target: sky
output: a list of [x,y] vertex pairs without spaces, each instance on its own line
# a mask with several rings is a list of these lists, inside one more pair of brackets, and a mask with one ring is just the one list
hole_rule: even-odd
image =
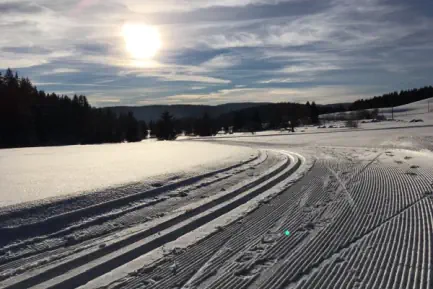
[[[332,103],[347,102],[398,90],[432,85],[433,65],[433,2],[429,0],[199,0],[55,0],[0,0],[0,70],[11,68],[18,71],[19,75],[29,77],[39,89],[66,95],[85,94],[91,104],[98,107],[124,105],[132,106],[156,104],[219,104],[233,102],[301,102]],[[160,47],[153,57],[140,58],[128,49],[128,41],[141,45],[156,46],[148,35],[137,33],[125,39],[125,24],[134,27],[146,27],[158,33]]]

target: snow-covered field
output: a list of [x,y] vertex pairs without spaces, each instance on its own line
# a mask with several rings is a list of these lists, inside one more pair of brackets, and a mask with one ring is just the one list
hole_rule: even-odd
[[[392,127],[395,122],[385,122],[392,124],[371,123],[369,128],[351,129],[304,127],[294,133],[266,132],[255,135],[236,135],[229,138],[209,138],[160,144],[177,152],[151,174],[143,173],[135,165],[128,171],[127,160],[117,183],[135,182],[77,197],[0,211],[0,288],[20,288],[161,288],[203,289],[356,288],[433,288],[433,127]],[[141,143],[130,149],[128,162],[140,162],[149,155],[139,149],[153,147],[152,143]],[[98,155],[88,152],[88,158],[94,160],[105,154]],[[186,163],[176,165],[176,172],[170,167],[175,160]],[[103,167],[101,171],[108,173],[118,168]],[[188,158],[203,156],[203,163]],[[118,144],[120,156],[127,146]],[[134,179],[127,179],[130,172],[134,172]],[[160,159],[154,155],[151,163]],[[152,179],[152,184],[146,184],[146,179]],[[171,179],[172,175],[184,177]]]
[[[389,120],[380,122],[372,122],[371,120],[359,121],[357,130],[380,130],[392,128],[396,129],[397,128],[433,126],[433,98],[429,98],[418,102],[400,106],[394,108],[394,120],[391,120],[392,117],[391,108],[387,108],[379,109],[379,114],[384,116]],[[353,128],[347,128],[344,121],[335,121],[334,117],[341,113],[333,113],[329,114],[321,115],[322,125],[318,126],[309,125],[297,127],[295,133],[293,133],[287,130],[270,130],[258,132],[253,135],[249,132],[229,134],[220,134],[212,138],[224,138],[222,139],[257,136],[270,136],[308,134],[326,133],[342,131],[353,131]],[[185,137],[182,139],[196,139],[189,137]],[[418,122],[412,122],[412,120],[423,120]],[[351,112],[344,113],[348,116],[352,113]],[[430,101],[430,107],[428,104]]]
[[[426,124],[433,125],[433,98],[427,99],[412,103],[391,108],[384,108],[378,109],[379,115],[383,115],[386,119],[392,119],[393,116],[395,120],[401,121],[399,122],[393,124],[389,122],[382,122],[382,127],[394,126],[411,125],[419,125]],[[341,113],[333,113],[331,114],[320,115],[322,119],[331,119]],[[410,121],[421,118],[422,122],[416,123]],[[347,112],[344,114],[348,115],[352,112]],[[369,126],[367,125],[364,127],[369,128]],[[367,111],[371,111],[374,109],[370,109]]]
[[237,147],[209,145],[202,143],[193,143],[144,141],[140,143],[133,143],[98,145],[32,148],[0,150],[0,207],[49,198],[57,197],[103,189],[108,187],[137,182],[151,184],[167,178],[178,179],[206,172],[221,167],[230,165],[247,159],[254,155],[254,151]]
[[309,146],[313,147],[318,146],[356,147],[375,148],[397,148],[419,150],[428,149],[433,151],[433,127],[423,127],[419,128],[404,128],[381,130],[376,130],[368,131],[358,130],[338,131],[327,133],[305,134],[286,134],[274,136],[265,136],[253,137],[255,136],[229,139],[222,141],[226,143],[234,144],[239,143],[246,143],[250,142],[273,146],[278,145],[285,145],[290,148]]

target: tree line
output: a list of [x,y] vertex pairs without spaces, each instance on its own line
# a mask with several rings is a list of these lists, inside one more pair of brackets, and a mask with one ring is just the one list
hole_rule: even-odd
[[155,137],[161,140],[174,140],[178,134],[183,133],[190,135],[207,136],[214,135],[220,131],[229,132],[247,131],[252,133],[266,129],[277,129],[288,128],[292,130],[300,123],[318,123],[319,110],[316,104],[281,103],[271,104],[231,112],[212,119],[207,112],[202,117],[177,119],[166,111],[156,123],[151,122],[147,125],[144,121],[137,121],[131,112],[124,114],[117,114],[108,109],[91,107],[85,95],[76,95],[72,97],[50,93],[37,89],[28,78],[19,76],[9,68],[3,76],[0,72],[0,148],[37,146],[112,143],[127,141],[132,142],[139,141],[147,137],[148,131]]
[[309,102],[305,104],[295,103],[273,103],[237,110],[211,118],[208,113],[204,113],[201,117],[177,119],[168,112],[164,112],[159,120],[155,122],[151,121],[148,125],[143,121],[137,121],[131,112],[117,114],[109,109],[95,108],[90,106],[85,95],[75,95],[71,98],[65,95],[50,94],[36,88],[28,78],[20,77],[9,68],[3,76],[0,72],[0,147],[4,148],[13,147],[60,145],[110,143],[127,141],[132,142],[139,141],[147,137],[149,130],[152,137],[162,140],[173,140],[180,134],[203,136],[210,136],[219,133],[248,132],[254,133],[258,131],[272,129],[282,129],[294,131],[295,127],[301,124],[319,124],[319,114],[403,105],[408,103],[425,99],[433,95],[433,90],[431,86],[423,88],[391,93],[369,99],[358,100],[349,105],[320,106]]
[[306,104],[292,103],[277,103],[243,109],[220,115],[215,118],[211,118],[209,113],[205,112],[202,117],[177,119],[168,112],[163,113],[160,120],[156,124],[150,123],[151,134],[154,134],[157,139],[174,139],[179,134],[184,133],[185,135],[202,136],[210,136],[219,133],[227,134],[235,132],[248,132],[253,133],[264,130],[277,129],[281,129],[294,131],[295,127],[301,124],[319,124],[319,110],[317,104],[307,102]]
[[427,86],[422,88],[416,89],[397,91],[368,99],[361,99],[354,102],[350,105],[349,110],[352,111],[365,109],[380,108],[394,107],[407,104],[418,101],[433,97],[433,86]]
[[[172,130],[178,133],[183,132],[188,135],[208,136],[217,134],[219,132],[225,133],[238,132],[254,132],[267,129],[287,129],[294,131],[295,127],[301,124],[319,124],[319,115],[338,112],[357,111],[357,113],[349,116],[355,119],[378,118],[378,108],[382,108],[402,105],[426,99],[433,96],[433,87],[429,86],[418,89],[406,90],[386,94],[368,99],[361,99],[349,104],[340,104],[323,106],[319,106],[314,103],[298,104],[300,103],[284,103],[268,104],[256,107],[243,109],[219,116],[212,120],[206,112],[201,118],[188,118],[177,120],[172,116],[169,121],[172,125]],[[344,114],[342,119],[346,120],[348,116]],[[367,109],[375,109],[368,112]],[[158,135],[158,138],[165,139]]]
[[132,113],[117,115],[109,110],[96,108],[90,106],[85,95],[75,95],[71,98],[65,95],[58,95],[54,93],[48,93],[37,89],[28,78],[20,77],[9,68],[3,76],[0,72],[0,147],[5,148],[16,147],[62,145],[85,144],[112,143],[126,141],[130,142],[139,141],[147,135],[147,128],[146,123],[135,119]]

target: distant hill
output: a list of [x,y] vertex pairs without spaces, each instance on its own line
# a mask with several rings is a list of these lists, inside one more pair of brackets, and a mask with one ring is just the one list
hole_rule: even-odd
[[351,103],[336,103],[334,104],[329,104],[323,105],[319,104],[317,105],[319,109],[319,114],[326,114],[344,111],[347,111],[350,107],[353,104]]
[[167,111],[178,119],[189,118],[194,118],[201,117],[206,111],[212,118],[216,118],[223,114],[230,113],[230,112],[258,106],[266,105],[268,103],[229,103],[215,106],[205,105],[155,105],[134,107],[122,106],[106,108],[118,114],[123,113],[132,112],[137,120],[143,120],[147,122],[152,120],[157,121],[163,112]]

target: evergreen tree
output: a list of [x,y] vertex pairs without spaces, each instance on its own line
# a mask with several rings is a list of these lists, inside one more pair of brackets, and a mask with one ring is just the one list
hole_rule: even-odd
[[253,114],[249,127],[250,132],[255,133],[256,131],[260,131],[262,128],[262,119],[261,119],[259,111],[256,109]]
[[145,121],[140,121],[138,122],[139,128],[139,138],[140,140],[145,139],[148,137],[148,131],[149,129]]
[[276,108],[271,116],[270,121],[270,128],[275,129],[280,129],[282,126],[283,120],[282,115],[280,109]]
[[140,132],[139,129],[139,125],[137,121],[134,117],[132,112],[128,112],[127,118],[126,121],[126,140],[129,142],[136,142],[141,140],[139,137]]
[[234,126],[234,130],[236,131],[240,131],[244,128],[245,124],[245,121],[243,113],[240,111],[236,111],[234,114],[233,124]]
[[319,122],[319,111],[314,101],[313,101],[311,105],[310,111],[311,119],[312,123],[314,124],[318,124]]
[[199,122],[196,122],[196,133],[200,136],[209,136],[213,135],[213,126],[212,121],[207,112],[205,112],[202,117],[202,118],[197,121]]
[[150,137],[154,137],[155,135],[156,126],[155,125],[153,121],[150,121],[149,124],[148,128],[150,131]]
[[295,127],[297,123],[298,118],[295,104],[290,104],[289,106],[288,115],[288,119],[290,123],[290,127],[292,132],[295,132]]
[[312,109],[311,105],[309,101],[307,101],[306,105],[307,117],[312,118]]
[[100,109],[92,108],[84,95],[69,97],[64,95],[48,94],[37,89],[28,78],[20,77],[9,68],[4,75],[0,74],[0,147],[14,147],[50,145],[83,144],[101,143],[106,142],[134,141],[140,140],[140,134],[136,120],[131,114],[118,117],[108,109]]
[[174,118],[170,113],[166,111],[167,112],[163,112],[160,119],[156,125],[156,129],[155,134],[158,140],[172,140],[176,139],[177,135],[175,130],[174,127]]
[[433,86],[428,86],[419,89],[403,90],[399,92],[395,92],[384,94],[381,96],[376,96],[372,98],[368,99],[361,99],[356,101],[351,104],[349,110],[353,111],[358,110],[376,108],[382,108],[399,106],[426,99],[433,95]]

